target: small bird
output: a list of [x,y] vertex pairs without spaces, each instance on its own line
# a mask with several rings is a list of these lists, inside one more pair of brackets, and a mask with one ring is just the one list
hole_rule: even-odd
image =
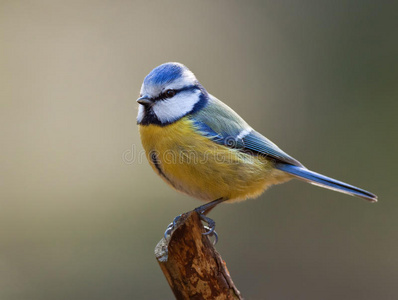
[[211,219],[204,217],[215,205],[224,201],[232,202],[257,197],[271,185],[282,183],[294,178],[300,179],[321,187],[359,197],[373,202],[377,202],[377,196],[367,191],[309,170],[298,161],[283,151],[275,144],[252,128],[231,108],[207,92],[190,70],[182,64],[172,62],[161,65],[152,70],[145,78],[140,93],[137,121],[143,146],[150,164],[156,173],[169,185],[179,191],[209,203],[201,206],[199,211],[210,225],[214,225]]

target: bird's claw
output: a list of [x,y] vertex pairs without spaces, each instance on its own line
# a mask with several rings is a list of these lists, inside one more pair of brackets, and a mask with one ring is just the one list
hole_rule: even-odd
[[174,230],[173,229],[177,227],[177,223],[178,221],[181,217],[181,215],[179,215],[175,217],[172,223],[169,224],[166,229],[164,235],[164,237],[166,240],[168,236],[172,234],[170,233]]
[[216,244],[218,241],[218,235],[215,230],[215,225],[216,225],[214,220],[210,218],[205,216],[202,212],[198,211],[200,218],[203,222],[208,223],[204,227],[207,231],[201,234],[203,235],[214,236],[215,240],[214,239],[213,245],[217,245]]
[[206,232],[202,234],[204,235],[210,235],[214,232],[215,228],[215,221],[210,218],[207,217],[202,214],[200,214],[200,218],[203,222],[207,223],[207,226],[206,226],[209,230]]
[[164,238],[167,239],[167,238],[171,233],[174,227],[173,228],[173,223],[170,223],[167,227],[164,233]]
[[206,232],[201,234],[203,235],[214,236],[214,238],[213,245],[215,246],[217,244],[218,240],[218,235],[216,231],[215,232],[214,228],[215,227],[211,228],[207,226],[204,226],[205,229],[209,231]]

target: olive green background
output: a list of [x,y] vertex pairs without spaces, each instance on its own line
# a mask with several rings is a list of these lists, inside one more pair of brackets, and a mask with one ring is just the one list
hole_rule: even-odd
[[379,203],[375,204],[296,181],[272,188],[256,200],[222,205],[212,212],[220,238],[217,248],[225,260],[237,286],[247,299],[398,299],[398,205],[397,192],[398,108],[397,9],[391,1],[43,1],[4,1],[0,2],[0,121],[1,125],[0,186],[0,300],[79,299],[174,299],[154,257],[153,250],[167,225],[176,215],[200,205],[199,201],[174,191],[158,178],[141,155],[142,150],[135,120],[137,109],[136,99],[143,79],[151,69],[164,62],[177,61],[188,65],[208,91],[232,107],[256,129],[311,169],[369,190],[379,195]]

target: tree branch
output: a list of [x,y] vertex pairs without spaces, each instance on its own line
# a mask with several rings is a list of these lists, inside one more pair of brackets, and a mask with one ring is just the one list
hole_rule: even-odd
[[193,211],[182,215],[178,221],[177,225],[170,238],[160,240],[155,249],[155,256],[177,300],[184,299],[243,299],[233,282],[228,271],[225,263],[210,241],[207,236],[202,235],[205,230],[197,212]]

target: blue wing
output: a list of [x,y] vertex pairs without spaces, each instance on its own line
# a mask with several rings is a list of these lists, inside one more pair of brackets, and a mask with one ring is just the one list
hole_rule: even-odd
[[204,135],[210,138],[217,143],[227,146],[262,155],[278,162],[282,162],[299,166],[303,165],[280,149],[280,148],[265,137],[251,128],[239,115],[226,105],[217,99],[211,96],[210,100],[207,106],[197,113],[191,116],[195,127]]
[[298,161],[284,152],[280,148],[265,137],[251,128],[240,116],[227,106],[212,96],[208,106],[203,109],[197,114],[193,115],[192,118],[194,125],[203,135],[207,136],[215,142],[230,147],[239,149],[242,151],[262,155],[275,161],[275,168],[292,175],[297,178],[322,187],[362,198],[373,202],[377,201],[377,196],[367,191],[323,175],[314,172],[307,169]]
[[259,133],[253,130],[248,134],[241,139],[238,143],[242,143],[243,149],[252,151],[256,153],[260,154],[273,159],[278,162],[290,164],[298,166],[303,166],[301,163],[283,151],[276,145]]

